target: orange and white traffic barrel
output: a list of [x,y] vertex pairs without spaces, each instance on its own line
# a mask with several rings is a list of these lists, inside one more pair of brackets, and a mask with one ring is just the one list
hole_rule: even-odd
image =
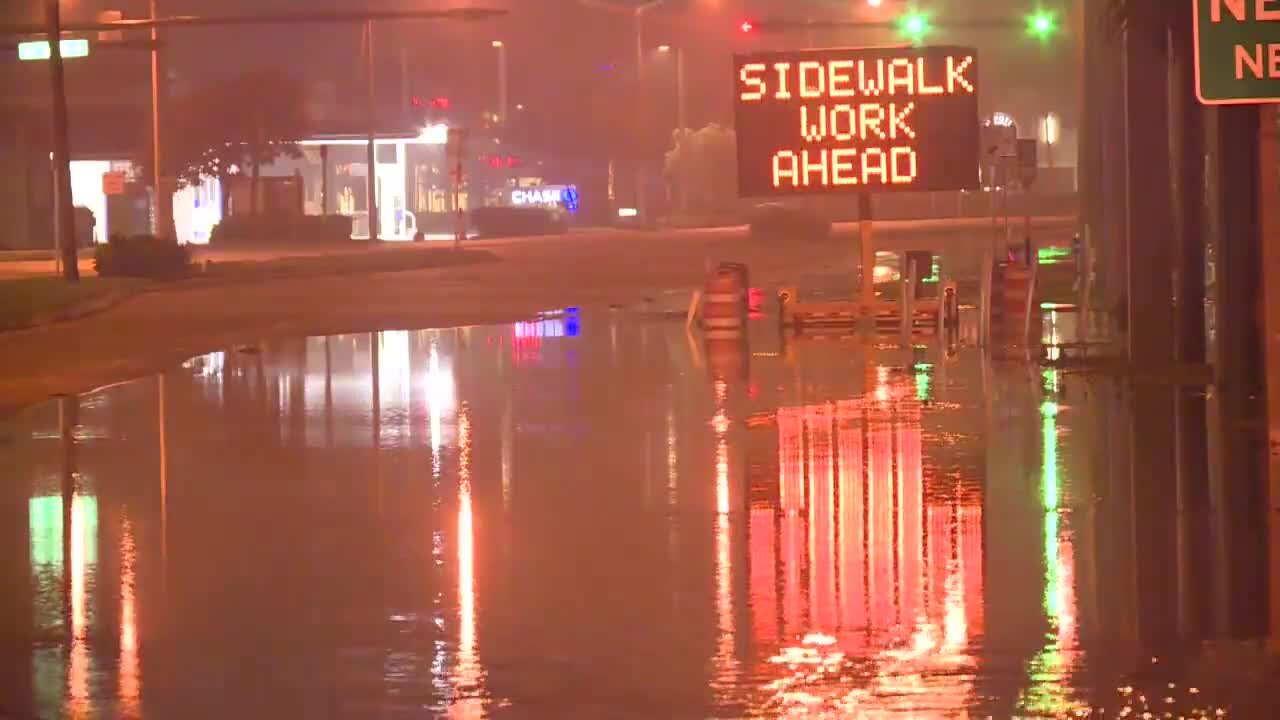
[[703,296],[702,326],[708,339],[725,339],[742,337],[746,332],[746,322],[747,292],[745,267],[726,263],[721,265],[708,278]]

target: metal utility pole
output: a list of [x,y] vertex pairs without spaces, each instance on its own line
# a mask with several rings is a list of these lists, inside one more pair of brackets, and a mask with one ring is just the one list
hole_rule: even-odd
[[376,132],[376,107],[373,20],[368,20],[365,24],[365,49],[367,97],[367,176],[368,216],[371,245],[379,241],[379,224],[377,190],[377,175],[375,146]]
[[[644,67],[643,34],[643,12],[646,6],[636,8],[634,21],[636,58],[636,115],[639,127],[645,127],[643,108],[644,108]],[[642,222],[647,220],[645,196],[645,176],[643,150],[636,166],[636,205],[637,213]],[[643,148],[643,142],[639,147]]]
[[46,18],[50,49],[50,74],[53,102],[53,147],[55,194],[55,214],[57,239],[65,279],[71,282],[78,282],[79,278],[75,223],[70,178],[69,129],[63,58],[61,52],[61,22],[59,0],[46,0]]
[[319,151],[321,163],[321,186],[320,190],[321,208],[321,215],[329,215],[329,167],[328,146],[322,144]]
[[[686,88],[684,66],[684,52],[683,48],[678,47],[674,49],[676,68],[677,102],[677,128],[682,138],[688,130]],[[678,198],[680,211],[687,211],[689,206],[689,190],[687,181],[678,181],[679,193]]]
[[[166,195],[162,187],[161,112],[162,93],[161,86],[163,81],[159,47],[159,29],[152,25],[151,32],[152,47],[151,52],[152,155],[152,178],[155,196],[155,232],[157,236],[166,236],[173,230],[172,215],[172,195]],[[158,17],[157,0],[150,0],[150,18],[155,21]]]
[[399,50],[400,92],[402,114],[406,124],[411,123],[412,111],[412,84],[409,77],[409,53],[408,48],[401,46]]
[[500,127],[508,126],[508,87],[509,83],[508,74],[508,60],[505,42],[501,40],[494,40],[491,45],[498,50],[498,123]]
[[677,92],[677,121],[678,129],[683,130],[688,129],[687,114],[687,101],[685,76],[684,53],[683,48],[677,47],[675,51]]

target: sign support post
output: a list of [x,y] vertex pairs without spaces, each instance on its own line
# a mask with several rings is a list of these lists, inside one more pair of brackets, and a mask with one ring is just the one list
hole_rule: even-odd
[[874,280],[874,268],[876,255],[873,242],[874,226],[872,197],[871,193],[865,191],[858,194],[860,251],[862,271],[860,290],[862,309],[868,316],[872,315],[872,307],[875,301]]
[[1256,318],[1264,339],[1264,369],[1267,397],[1267,422],[1270,448],[1268,474],[1268,513],[1271,553],[1270,579],[1273,592],[1270,607],[1272,648],[1280,647],[1280,602],[1275,591],[1280,581],[1280,461],[1280,290],[1267,281],[1280,266],[1280,117],[1280,63],[1275,62],[1280,50],[1280,11],[1273,2],[1223,2],[1219,0],[1193,0],[1196,93],[1201,103],[1208,105],[1258,105],[1256,224],[1261,258],[1261,276],[1256,280],[1262,294],[1262,318]]

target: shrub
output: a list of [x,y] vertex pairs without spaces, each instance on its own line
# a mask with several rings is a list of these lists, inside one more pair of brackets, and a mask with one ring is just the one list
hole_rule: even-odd
[[487,237],[558,234],[568,232],[568,221],[563,213],[546,208],[493,206],[478,208],[471,213],[471,224],[479,235]]
[[[448,212],[416,212],[415,217],[418,230],[425,233],[440,234],[452,234],[456,232],[458,222],[456,213]],[[467,218],[469,224],[471,218]]]
[[160,238],[150,235],[137,235],[128,237],[117,234],[111,236],[107,244],[97,246],[95,250],[95,269],[100,277],[130,277],[156,279],[174,279],[185,277],[190,269],[191,261],[188,249],[171,238]]
[[283,242],[332,242],[350,240],[352,232],[353,220],[350,216],[336,215],[302,215],[294,213],[263,213],[255,215],[234,215],[226,218],[212,229],[210,243],[217,244]]
[[329,242],[350,241],[353,230],[353,217],[343,215],[319,215],[317,216],[303,216],[297,230],[298,238],[304,241],[311,240]]

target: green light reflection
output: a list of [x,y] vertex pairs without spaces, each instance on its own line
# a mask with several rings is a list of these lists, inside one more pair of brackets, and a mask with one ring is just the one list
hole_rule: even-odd
[[58,496],[29,498],[30,557],[33,570],[38,571],[52,565],[60,576],[63,559],[62,538],[63,527],[62,510],[62,498]]
[[1048,511],[1056,511],[1059,500],[1058,454],[1057,441],[1057,418],[1059,411],[1059,405],[1051,401],[1046,401],[1041,405],[1042,423],[1043,457],[1042,476],[1043,506]]
[[922,402],[931,399],[932,393],[932,382],[930,373],[932,365],[924,363],[919,363],[914,366],[916,372],[915,379],[917,399]]
[[[1042,501],[1044,512],[1043,548],[1045,568],[1043,607],[1051,629],[1045,646],[1030,662],[1027,669],[1029,685],[1020,697],[1019,707],[1038,715],[1061,718],[1078,706],[1071,698],[1071,691],[1063,677],[1068,661],[1060,644],[1059,635],[1068,609],[1063,604],[1070,601],[1063,591],[1063,568],[1059,550],[1060,519],[1059,514],[1061,485],[1059,475],[1058,428],[1059,405],[1050,398],[1041,404],[1042,426]],[[1050,370],[1044,374],[1046,392],[1056,393],[1058,388],[1058,372]]]

